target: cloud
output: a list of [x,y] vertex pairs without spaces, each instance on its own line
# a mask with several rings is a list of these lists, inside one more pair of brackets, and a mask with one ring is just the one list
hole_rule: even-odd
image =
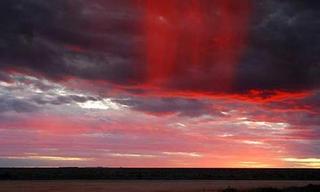
[[10,98],[4,97],[0,97],[0,113],[11,111],[18,112],[18,113],[25,112],[32,112],[37,110],[38,108],[38,107],[30,102],[20,99]]
[[0,83],[1,81],[4,82],[9,82],[11,79],[9,75],[1,71],[0,72]]
[[[11,72],[18,71],[60,81],[72,78],[108,82],[125,91],[132,90],[136,93],[144,93],[156,90],[173,94],[183,93],[187,94],[198,93],[208,95],[227,93],[247,95],[251,90],[260,90],[268,92],[268,97],[272,97],[278,90],[292,92],[313,89],[319,87],[320,80],[319,51],[320,38],[318,34],[319,26],[318,4],[313,2],[267,1],[244,3],[230,2],[230,6],[237,7],[232,11],[228,9],[228,3],[220,3],[216,1],[204,1],[188,8],[189,0],[174,12],[175,16],[166,14],[165,10],[175,5],[153,2],[159,5],[157,9],[149,9],[147,2],[133,2],[99,1],[51,1],[45,2],[38,0],[3,0],[1,4],[1,22],[3,26],[0,31],[0,70]],[[155,14],[173,24],[161,27],[162,23],[157,24]],[[231,25],[214,24],[205,18],[210,18],[218,22],[227,22]],[[162,39],[163,47],[159,47],[157,39]],[[212,12],[205,11],[205,7],[213,8]],[[173,65],[165,67],[162,61]],[[160,27],[165,31],[153,31]],[[146,27],[153,27],[148,31],[144,31]],[[196,38],[188,38],[193,33]],[[207,35],[208,30],[213,36]],[[231,26],[231,31],[225,26]]]
[[[1,10],[3,25],[0,32],[0,38],[3,43],[0,44],[1,56],[0,66],[4,69],[9,70],[20,70],[39,74],[48,78],[61,79],[71,76],[87,79],[102,79],[121,84],[132,80],[131,76],[139,77],[134,72],[139,66],[131,65],[131,50],[129,46],[135,41],[129,31],[134,31],[134,15],[130,15],[130,11],[135,12],[126,6],[122,11],[117,3],[94,1],[92,6],[87,5],[90,2],[80,1],[75,2],[63,1],[45,2],[37,0],[20,1],[22,0],[7,1],[7,0],[2,2]],[[103,28],[98,27],[102,22],[107,27]],[[120,13],[111,9],[119,9]]]
[[[302,159],[319,156],[319,141],[320,107],[319,93],[320,77],[319,52],[320,48],[318,3],[314,1],[265,0],[257,1],[219,1],[211,0],[193,1],[189,0],[147,1],[57,0],[53,1],[33,0],[0,0],[0,143],[4,146],[0,153],[4,157],[28,157],[27,152],[35,152],[43,158],[12,159],[12,165],[51,165],[52,157],[93,157],[97,160],[89,162],[95,165],[145,165],[184,166],[182,157],[204,157],[190,159],[190,164],[197,166],[212,166],[213,160],[220,166],[238,166],[263,165],[277,166],[298,164],[293,161],[281,161],[283,157]],[[126,157],[139,157],[134,163],[122,159]],[[8,159],[0,159],[0,164],[8,166]],[[146,160],[150,155],[156,155],[151,161]]]
[[315,90],[313,93],[301,98],[290,98],[290,97],[281,101],[276,101],[268,103],[267,106],[271,108],[272,109],[276,109],[291,112],[297,111],[297,112],[301,111],[299,112],[319,113],[320,111],[320,94],[319,90]]
[[24,113],[35,112],[39,110],[45,110],[45,108],[48,108],[61,105],[72,105],[76,106],[81,104],[85,105],[86,103],[91,102],[95,103],[104,102],[105,99],[101,97],[83,93],[79,91],[69,89],[61,85],[43,79],[39,79],[35,77],[25,76],[21,75],[8,75],[10,82],[4,82],[0,84],[0,112],[7,112],[12,111],[21,113],[24,112]]
[[96,101],[101,100],[97,98],[92,96],[86,96],[74,95],[70,94],[72,95],[65,95],[63,96],[57,95],[49,97],[46,97],[42,95],[34,96],[36,97],[31,98],[32,101],[40,105],[50,104],[53,105],[59,105],[77,103],[84,103],[88,101]]
[[3,167],[62,167],[67,165],[71,167],[72,166],[82,166],[89,161],[91,160],[89,159],[74,157],[64,157],[44,156],[37,156],[17,157],[6,157],[2,156],[1,158],[0,156],[0,165]]
[[305,167],[305,166],[309,167],[318,168],[320,165],[320,159],[318,158],[282,158],[283,161],[288,162],[294,163],[296,167]]
[[220,111],[212,107],[212,103],[210,101],[193,99],[175,98],[155,98],[157,97],[147,99],[138,97],[133,97],[131,98],[118,98],[112,99],[113,101],[129,107],[134,110],[143,112],[156,115],[160,115],[177,114],[183,116],[195,117],[207,114],[216,115],[221,115]]
[[244,90],[253,89],[274,90],[272,89],[289,90],[293,91],[319,87],[320,81],[320,67],[319,62],[320,58],[317,53],[320,49],[320,36],[318,35],[319,27],[319,15],[318,10],[320,4],[312,2],[278,1],[261,1],[255,8],[255,13],[256,17],[253,18],[253,23],[251,27],[250,44],[248,45],[247,52],[239,66],[238,74],[236,83],[239,91]]

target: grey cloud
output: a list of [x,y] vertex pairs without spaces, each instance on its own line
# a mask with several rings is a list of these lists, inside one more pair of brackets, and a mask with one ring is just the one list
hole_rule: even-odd
[[9,75],[5,73],[0,71],[0,81],[8,82],[12,80],[11,79]]
[[212,107],[212,103],[209,101],[192,99],[174,98],[151,98],[145,99],[142,97],[140,98],[118,99],[113,99],[113,101],[130,107],[135,110],[144,112],[157,115],[166,114],[170,114],[174,113],[178,114],[182,116],[187,116],[194,117],[203,115],[207,114],[214,115],[220,115],[220,112]]
[[22,112],[32,112],[41,109],[46,105],[61,105],[68,104],[83,103],[87,101],[95,101],[103,99],[98,96],[94,96],[83,94],[67,89],[63,86],[46,80],[40,79],[34,77],[19,75],[10,76],[10,82],[4,86],[0,86],[0,111],[3,112],[9,111]]
[[72,162],[45,160],[29,159],[25,158],[27,159],[20,158],[22,159],[13,159],[9,157],[7,157],[3,156],[5,157],[0,157],[0,167],[62,167],[69,166],[71,167],[76,166],[80,166],[84,164],[83,162]]
[[83,103],[87,101],[95,101],[100,100],[97,98],[92,96],[88,96],[70,95],[62,96],[56,95],[58,96],[49,97],[37,96],[33,97],[31,100],[40,105],[50,104],[54,105],[58,105],[76,103]]
[[13,98],[9,98],[1,97],[0,100],[0,112],[14,111],[17,112],[32,112],[38,110],[38,107],[32,103],[26,100],[19,99]]
[[18,82],[19,84],[23,85],[23,86],[19,88],[24,89],[24,86],[31,86],[38,89],[42,91],[47,91],[58,88],[60,86],[58,85],[43,79],[39,79],[34,77],[19,75],[18,76],[14,76],[12,77],[12,81]]

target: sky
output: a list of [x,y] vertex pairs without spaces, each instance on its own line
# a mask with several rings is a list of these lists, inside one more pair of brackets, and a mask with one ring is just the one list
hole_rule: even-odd
[[240,0],[49,0],[0,0],[0,167],[57,167],[61,166],[98,167],[293,167],[320,168],[320,2],[316,0]]

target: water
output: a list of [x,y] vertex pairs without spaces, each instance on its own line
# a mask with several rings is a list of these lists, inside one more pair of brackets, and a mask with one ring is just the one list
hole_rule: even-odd
[[64,192],[183,192],[218,191],[230,187],[240,189],[245,189],[263,187],[272,187],[281,188],[295,186],[304,186],[310,184],[316,184],[320,185],[320,181],[271,181],[239,180],[235,181],[229,180],[226,181],[222,180],[180,180],[176,181],[160,180],[156,180],[152,181],[148,180],[118,180],[114,181],[106,180],[89,180],[91,181],[83,180],[61,180],[57,181],[0,181],[0,192],[57,192],[55,191]]

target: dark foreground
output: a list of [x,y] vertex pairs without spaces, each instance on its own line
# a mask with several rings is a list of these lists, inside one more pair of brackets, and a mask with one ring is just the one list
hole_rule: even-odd
[[215,169],[211,169],[177,168],[0,168],[0,180],[320,180],[320,169],[221,169],[223,168]]
[[225,181],[221,180],[217,181],[189,180],[114,180],[59,180],[57,181],[52,180],[48,181],[0,181],[0,192],[301,192],[320,192],[320,181],[252,181],[244,180],[230,181],[232,180]]

